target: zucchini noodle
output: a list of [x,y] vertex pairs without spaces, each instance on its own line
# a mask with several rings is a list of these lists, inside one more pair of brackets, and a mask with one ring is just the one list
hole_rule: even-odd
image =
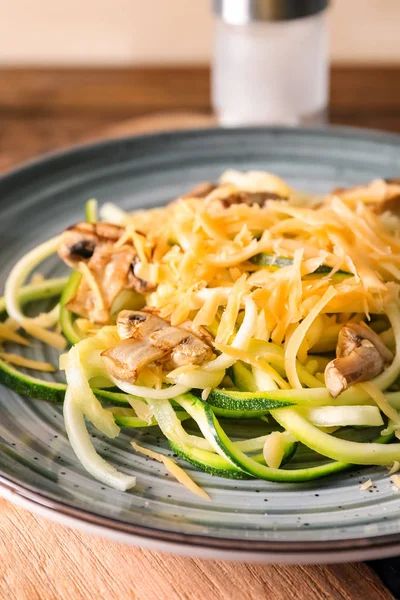
[[[242,323],[231,345],[233,348],[246,349],[254,333],[256,323],[257,313],[256,305],[253,300],[247,299],[245,302],[245,315]],[[221,354],[218,358],[208,363],[204,367],[204,371],[215,371],[217,370],[226,369],[235,363],[235,359],[225,354]]]
[[24,282],[32,271],[36,267],[47,258],[56,252],[59,246],[61,240],[61,236],[56,236],[38,246],[22,257],[16,264],[11,271],[6,282],[4,295],[6,308],[8,315],[22,325],[23,321],[33,322],[38,325],[47,328],[55,325],[58,319],[58,310],[55,309],[46,315],[41,315],[32,319],[28,319],[21,311],[19,304],[19,296],[20,290]]
[[132,384],[127,382],[120,381],[116,379],[113,379],[116,386],[128,394],[136,395],[142,398],[147,398],[157,400],[166,400],[174,398],[178,395],[186,393],[190,388],[186,386],[176,384],[163,389],[156,389],[144,386]]
[[124,491],[135,486],[136,482],[136,478],[122,473],[102,458],[96,451],[93,445],[89,434],[86,428],[83,411],[74,399],[71,391],[67,390],[65,398],[63,411],[65,427],[72,447],[82,465],[93,477],[106,484],[117,489]]

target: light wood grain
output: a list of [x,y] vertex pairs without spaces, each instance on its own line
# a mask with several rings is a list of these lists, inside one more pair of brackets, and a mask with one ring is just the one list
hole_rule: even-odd
[[[0,134],[3,125],[22,116],[31,127],[38,120],[53,118],[55,127],[67,125],[65,119],[80,120],[104,119],[104,123],[164,111],[192,111],[211,114],[210,81],[210,69],[206,66],[167,67],[83,68],[26,68],[20,67],[0,68]],[[331,72],[330,98],[329,105],[330,121],[334,123],[374,127],[400,132],[400,66],[347,66],[333,65]]]
[[[364,564],[321,566],[264,566],[200,560],[160,554],[106,541],[58,525],[15,507],[5,500],[0,500],[0,600],[126,600],[256,600],[260,599],[287,600],[389,600],[391,596],[374,573]],[[165,113],[139,119],[97,121],[95,114],[79,122],[70,117],[47,118],[42,130],[36,121],[36,135],[23,139],[27,120],[21,115],[16,121],[17,138],[11,146],[0,145],[0,165],[10,166],[32,154],[101,136],[129,135],[158,129],[206,126],[214,122],[212,117],[185,113],[169,115]],[[70,127],[60,131],[59,124],[65,118]]]
[[130,547],[93,537],[37,517],[2,500],[0,504],[0,572],[1,600],[84,600],[90,599],[115,600],[127,599],[144,600],[253,600],[265,598],[276,600],[318,600],[322,599],[353,600],[388,600],[392,597],[383,587],[375,575],[363,564],[323,566],[265,566],[201,560],[162,554]]

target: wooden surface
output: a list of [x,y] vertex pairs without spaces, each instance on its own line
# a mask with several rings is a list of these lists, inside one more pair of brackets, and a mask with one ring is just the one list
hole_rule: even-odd
[[[0,500],[0,600],[61,600],[100,599],[171,600],[179,599],[219,600],[252,599],[297,600],[386,600],[392,597],[372,570],[363,564],[320,566],[262,566],[200,560],[159,554],[106,541],[54,524]],[[158,70],[55,71],[0,70],[0,170],[4,170],[38,154],[90,139],[147,132],[161,129],[206,126],[214,123],[208,100],[208,73],[206,69],[172,70],[169,74]],[[335,121],[357,125],[363,124],[400,131],[400,79],[395,69],[362,71],[333,70],[331,112]]]
[[265,566],[201,560],[151,552],[100,539],[68,529],[14,507],[6,501],[0,501],[0,600],[86,600],[90,599],[113,600],[257,600],[265,599],[282,600],[327,600],[388,600],[392,597],[383,587],[377,577],[365,564],[355,564],[324,566]]
[[[181,68],[162,68],[123,69],[54,69],[0,68],[0,170],[5,170],[18,162],[52,149],[94,138],[115,127],[119,130],[119,123],[134,118],[161,112],[176,113],[186,112],[207,117],[211,116],[209,71],[207,67]],[[331,123],[374,128],[400,132],[400,67],[381,67],[361,68],[348,66],[344,68],[333,67],[331,74],[331,87],[329,114]]]

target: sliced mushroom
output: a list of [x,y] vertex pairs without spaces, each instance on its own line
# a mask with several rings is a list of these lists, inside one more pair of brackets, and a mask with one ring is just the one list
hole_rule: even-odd
[[92,223],[82,222],[68,228],[62,235],[60,246],[58,252],[61,259],[73,268],[76,268],[79,262],[84,261],[88,261],[93,255],[95,250],[98,246],[113,245],[122,236],[124,229],[116,225],[105,223]]
[[138,258],[136,250],[133,244],[128,242],[120,246],[115,245],[124,233],[124,228],[108,223],[89,223],[83,222],[69,228],[62,235],[59,251],[60,256],[70,267],[79,268],[79,263],[84,262],[87,266],[98,288],[98,294],[94,294],[87,281],[83,278],[76,295],[68,304],[68,308],[75,313],[94,322],[105,324],[109,322],[112,303],[123,289],[133,289],[140,293],[147,293],[154,290],[155,286],[143,280],[135,275],[135,267],[138,263]]
[[249,206],[258,205],[263,207],[268,200],[287,200],[287,197],[286,197],[274,192],[263,191],[259,192],[251,192],[242,191],[238,191],[234,192],[229,196],[220,200],[225,208],[227,208],[235,204],[245,204]]
[[355,323],[350,322],[343,326],[339,332],[337,349],[336,350],[337,358],[347,356],[360,345],[363,340],[369,340],[382,356],[385,362],[389,364],[393,361],[393,354],[389,349],[382,341],[379,335],[363,322]]
[[122,341],[102,354],[105,358],[105,366],[116,379],[134,382],[144,367],[152,363],[160,365],[169,370],[188,364],[201,365],[212,357],[212,347],[197,336],[182,327],[173,327],[168,322],[154,314],[143,311],[132,311],[124,310],[117,317],[117,329]]
[[383,202],[376,206],[376,212],[382,213],[388,211],[400,216],[400,179],[393,178],[391,179],[385,179],[385,183],[387,184],[387,189],[385,197]]
[[342,327],[339,334],[336,352],[337,358],[329,363],[325,370],[325,383],[331,395],[335,398],[348,387],[359,382],[371,380],[382,372],[386,366],[392,362],[393,354],[383,343],[379,336],[364,323],[348,323]]
[[115,299],[122,290],[127,287],[128,280],[132,261],[136,254],[135,249],[131,246],[125,245],[115,249],[109,244],[97,246],[87,265],[95,280],[102,297],[103,302],[99,303],[98,298],[89,287],[87,282],[83,279],[79,287],[76,295],[66,306],[75,313],[85,317],[96,323],[107,324],[110,319],[110,309]]
[[204,198],[210,193],[217,187],[214,183],[206,181],[197,185],[193,188],[186,194],[181,197],[186,198]]
[[199,338],[212,347],[213,338],[210,334],[204,327],[200,326],[195,326],[192,321],[187,320],[180,325],[180,327],[192,333]]
[[135,255],[131,263],[128,278],[127,289],[133,289],[137,292],[142,294],[149,293],[155,290],[157,286],[141,278],[137,274],[137,268],[140,264],[140,261],[137,255]]
[[117,329],[119,337],[122,339],[132,338],[136,340],[144,340],[152,333],[168,325],[166,321],[149,312],[142,311],[122,310],[117,317]]
[[381,213],[389,211],[400,216],[400,179],[392,178],[386,179],[377,179],[366,185],[360,185],[349,188],[336,188],[331,192],[344,200],[355,201],[360,199],[370,206],[375,213]]
[[167,363],[166,368],[176,368],[184,365],[191,364],[200,366],[210,359],[212,355],[211,347],[193,334],[189,334],[180,341],[171,352],[169,363]]
[[152,346],[146,342],[139,342],[133,339],[125,339],[102,353],[102,357],[106,368],[111,375],[116,379],[123,381],[128,381],[133,383],[137,378],[141,370],[150,364],[155,362],[164,356],[164,351]]

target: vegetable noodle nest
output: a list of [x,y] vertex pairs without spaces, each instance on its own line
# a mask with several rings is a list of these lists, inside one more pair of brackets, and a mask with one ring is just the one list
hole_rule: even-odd
[[[304,482],[342,471],[354,465],[384,465],[396,470],[400,462],[400,385],[400,321],[399,298],[400,268],[400,180],[378,180],[351,188],[338,188],[325,195],[312,195],[294,189],[272,173],[225,171],[217,183],[205,182],[161,208],[128,212],[108,202],[98,211],[95,199],[87,202],[85,219],[24,255],[9,274],[0,308],[7,317],[0,325],[1,344],[13,344],[16,352],[0,351],[0,380],[19,393],[43,400],[63,402],[65,424],[70,443],[83,466],[98,480],[123,491],[135,486],[135,475],[120,472],[96,452],[87,429],[87,421],[111,439],[119,435],[121,428],[159,427],[174,454],[212,475],[242,479],[254,477],[277,482]],[[59,367],[65,373],[66,383],[50,383],[26,371],[53,371],[55,366],[26,357],[33,337],[62,351]],[[210,497],[170,456],[132,441],[133,450],[160,461],[177,480],[205,500]],[[68,277],[45,279],[35,269],[55,252],[72,271]],[[57,302],[51,311],[29,318],[23,311],[24,304],[55,297]],[[300,467],[296,456],[305,445],[313,459]],[[228,438],[226,428],[234,423],[235,435]],[[244,437],[243,432],[254,427],[255,437]]]

